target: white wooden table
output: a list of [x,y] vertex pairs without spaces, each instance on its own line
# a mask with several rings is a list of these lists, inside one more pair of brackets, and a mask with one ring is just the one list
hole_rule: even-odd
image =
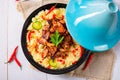
[[[21,48],[20,37],[21,39],[22,24],[23,26],[24,21],[21,14],[16,10],[16,5],[15,0],[0,0],[0,80],[87,80],[85,79],[75,77],[71,77],[63,75],[52,75],[48,74],[35,70],[31,69],[29,64],[23,53],[23,52]],[[120,41],[114,48],[114,50],[117,56],[116,57],[116,58],[113,71],[112,80],[120,80]],[[16,45],[19,45],[18,55],[17,56],[21,63],[22,63],[23,67],[22,68],[22,72],[19,68],[16,64],[17,63],[13,62],[10,64],[4,64],[10,56],[12,52]],[[120,2],[119,0],[115,0],[117,1],[115,2]]]

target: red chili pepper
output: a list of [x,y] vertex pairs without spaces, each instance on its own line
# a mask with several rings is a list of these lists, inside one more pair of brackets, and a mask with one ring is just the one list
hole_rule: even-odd
[[89,65],[92,60],[92,59],[94,55],[94,53],[91,53],[88,58],[82,70],[85,70]]
[[65,64],[65,61],[61,59],[59,59],[56,61],[63,63],[61,64]]
[[56,61],[61,62],[64,60],[59,59]]
[[31,34],[35,32],[33,31],[29,31],[28,36],[28,38],[29,42],[31,38]]
[[15,57],[17,52],[18,46],[16,46],[11,56],[7,62],[5,63],[9,63],[13,61],[14,57],[14,55]]
[[20,62],[19,61],[16,57],[16,53],[17,53],[18,46],[16,46],[11,56],[7,62],[5,63],[11,63],[14,59],[15,61],[20,68],[22,67]]
[[42,61],[38,61],[41,63],[42,63]]
[[50,69],[51,67],[52,66],[48,66],[47,69]]
[[73,63],[72,61],[72,65],[73,65],[78,61],[74,61]]
[[76,53],[74,52],[73,51],[73,56],[76,57]]
[[16,2],[18,1],[20,0],[16,0]]
[[53,19],[56,18],[56,14],[53,14]]
[[80,50],[81,52],[80,53],[80,57],[82,57],[84,50],[82,46],[80,46]]
[[77,51],[78,49],[79,48],[74,49]]
[[14,57],[15,61],[22,71],[22,67],[20,62],[16,57],[15,55]]
[[44,53],[42,53],[42,58],[44,58]]
[[50,8],[46,15],[47,15],[52,12],[55,8],[57,4],[56,4]]
[[75,53],[75,50],[72,50],[72,53]]
[[65,64],[65,61],[63,61],[62,64]]
[[62,21],[64,19],[64,15],[62,15]]
[[42,16],[42,19],[47,20],[49,20],[44,16],[42,14],[41,18]]

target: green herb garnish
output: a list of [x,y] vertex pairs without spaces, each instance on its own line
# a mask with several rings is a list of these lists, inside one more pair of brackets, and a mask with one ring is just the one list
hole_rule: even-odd
[[65,36],[59,36],[61,35],[57,32],[59,31],[55,31],[55,33],[50,37],[50,41],[55,44],[56,47],[63,41],[64,37]]

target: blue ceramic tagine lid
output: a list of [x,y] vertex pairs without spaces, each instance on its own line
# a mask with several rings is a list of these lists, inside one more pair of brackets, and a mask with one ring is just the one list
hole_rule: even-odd
[[111,0],[70,0],[67,6],[66,11],[66,20],[67,28],[69,32],[75,41],[77,42],[85,48],[89,50],[96,51],[105,51],[110,49],[119,41],[120,37],[120,11],[118,10],[118,6]]

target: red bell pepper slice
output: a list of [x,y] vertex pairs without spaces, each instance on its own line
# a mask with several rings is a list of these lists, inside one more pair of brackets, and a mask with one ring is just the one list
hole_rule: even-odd
[[84,49],[81,45],[80,47],[80,59],[82,57],[84,50]]
[[82,70],[86,70],[87,68],[90,64],[90,63],[92,60],[94,56],[94,53],[91,53],[88,58]]
[[28,40],[29,42],[31,38],[31,34],[35,32],[33,31],[29,31],[28,36]]

